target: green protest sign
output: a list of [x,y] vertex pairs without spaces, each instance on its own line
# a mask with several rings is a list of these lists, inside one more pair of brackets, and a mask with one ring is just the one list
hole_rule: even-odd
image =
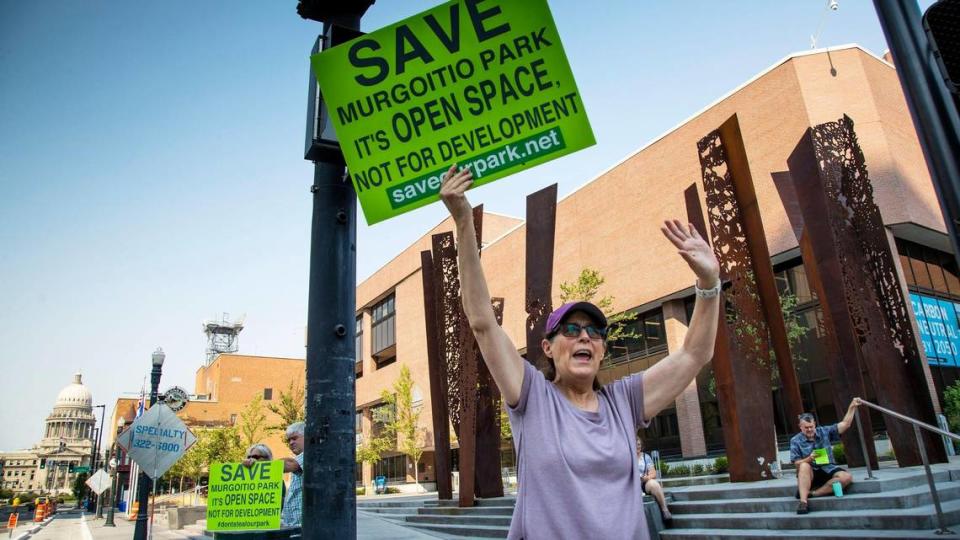
[[823,448],[818,448],[813,450],[812,454],[814,457],[814,463],[820,465],[830,464],[830,459],[827,453],[827,449]]
[[278,529],[280,525],[283,477],[283,462],[279,460],[267,462],[257,460],[250,468],[238,463],[214,463],[210,466],[207,505],[207,529],[224,531],[237,530]]
[[312,56],[312,65],[368,224],[373,224],[437,200],[442,175],[453,162],[472,170],[476,187],[596,143],[546,0],[455,0]]

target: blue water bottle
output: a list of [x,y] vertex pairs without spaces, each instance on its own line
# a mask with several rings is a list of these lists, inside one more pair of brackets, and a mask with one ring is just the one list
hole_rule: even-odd
[[835,496],[838,497],[842,497],[843,495],[843,490],[841,482],[837,481],[832,483],[832,488]]

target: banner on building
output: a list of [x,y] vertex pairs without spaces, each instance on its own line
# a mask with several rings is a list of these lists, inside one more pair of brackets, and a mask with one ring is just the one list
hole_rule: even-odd
[[958,313],[960,309],[960,303],[910,292],[910,297],[914,313],[917,320],[920,336],[923,342],[924,352],[930,365],[960,367],[957,360],[960,355],[960,327]]
[[213,463],[210,467],[207,503],[207,529],[213,531],[278,529],[280,524],[283,478],[283,460],[274,461],[255,461],[249,468],[240,463]]
[[595,144],[594,136],[546,0],[454,0],[312,56],[312,65],[368,224],[372,224],[436,201],[443,173],[454,163],[472,170],[476,187]]

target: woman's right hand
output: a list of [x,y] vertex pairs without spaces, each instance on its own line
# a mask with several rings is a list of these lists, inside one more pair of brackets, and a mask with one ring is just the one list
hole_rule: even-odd
[[443,177],[439,196],[456,222],[457,221],[472,214],[472,208],[467,200],[465,196],[465,191],[472,185],[473,179],[471,171],[467,168],[463,168],[458,171],[455,163],[448,170]]

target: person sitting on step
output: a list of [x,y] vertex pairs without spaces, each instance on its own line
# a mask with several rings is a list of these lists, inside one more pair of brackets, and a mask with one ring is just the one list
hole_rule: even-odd
[[641,477],[641,488],[644,494],[649,495],[655,499],[661,510],[662,518],[665,523],[670,523],[672,520],[672,516],[667,506],[663,489],[657,479],[657,470],[651,456],[643,451],[643,441],[639,436],[637,439],[637,451],[638,467]]
[[833,491],[832,483],[839,482],[842,490],[852,484],[853,479],[849,472],[837,465],[833,457],[832,445],[840,441],[840,435],[849,429],[857,407],[861,404],[860,398],[853,398],[845,415],[839,423],[827,426],[817,426],[816,420],[812,414],[808,413],[801,414],[798,418],[800,432],[793,437],[790,442],[791,461],[796,465],[798,489],[796,497],[800,500],[797,509],[797,514],[807,514],[810,510],[808,498],[827,495]]

